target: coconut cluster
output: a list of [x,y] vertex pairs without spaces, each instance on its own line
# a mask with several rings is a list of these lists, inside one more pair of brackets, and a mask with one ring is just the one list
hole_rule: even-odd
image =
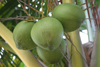
[[[17,47],[17,48],[25,50],[29,50],[32,49],[37,48],[37,53],[40,58],[44,61],[52,64],[55,63],[59,62],[63,57],[63,54],[61,54],[66,52],[66,44],[63,38],[64,32],[71,32],[77,30],[81,25],[85,18],[84,12],[81,9],[81,8],[73,4],[68,3],[64,3],[64,4],[59,5],[54,8],[53,13],[52,12],[53,17],[46,17],[41,19],[35,23],[34,22],[22,21],[16,25],[16,26],[13,32],[13,36],[15,43]],[[61,48],[63,51],[63,52],[60,50]]]

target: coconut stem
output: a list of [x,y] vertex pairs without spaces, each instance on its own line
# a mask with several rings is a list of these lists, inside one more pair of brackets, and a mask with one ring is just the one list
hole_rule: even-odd
[[63,3],[74,3],[74,0],[63,0]]
[[10,30],[6,27],[0,22],[0,34],[1,36],[9,45],[19,57],[23,62],[26,66],[27,67],[42,67],[42,66],[33,55],[29,50],[20,50],[16,48],[13,38],[13,35],[11,31],[8,31]]

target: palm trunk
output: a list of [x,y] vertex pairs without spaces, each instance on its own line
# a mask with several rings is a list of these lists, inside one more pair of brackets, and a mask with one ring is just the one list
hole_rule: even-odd
[[[67,38],[67,42],[68,50],[69,57],[71,60],[71,65],[70,63],[69,67],[73,66],[71,67],[87,67],[87,61],[86,61],[84,52],[81,41],[80,40],[79,31],[78,30],[68,33],[70,36],[71,41],[70,42]],[[72,0],[63,0],[63,3],[74,3],[74,1]]]
[[84,52],[80,38],[79,33],[79,31],[78,30],[68,33],[70,35],[71,43],[68,39],[67,41],[68,51],[70,59],[71,57],[71,62],[73,67],[87,67],[87,61],[86,61]]

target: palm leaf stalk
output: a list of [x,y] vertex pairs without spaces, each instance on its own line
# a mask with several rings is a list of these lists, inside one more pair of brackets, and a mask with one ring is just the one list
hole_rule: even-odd
[[96,31],[95,36],[94,45],[91,57],[90,67],[100,67],[100,51],[99,53],[100,49],[100,28],[96,27]]
[[9,51],[15,54],[15,53],[11,47],[6,43],[2,41],[0,41],[0,46],[4,47],[4,49]]
[[[81,41],[80,40],[79,31],[77,30],[72,32],[66,33],[68,34],[67,37],[69,34],[69,41],[67,38],[67,43],[68,51],[67,49],[69,56],[69,57],[71,64],[69,64],[69,67],[87,67],[87,62],[85,58],[85,55],[83,50]],[[74,3],[74,0],[63,0],[63,3]]]
[[100,49],[100,40],[99,42],[100,38],[100,29],[98,27],[97,32],[97,33],[95,37],[94,45],[96,45],[96,50],[95,48],[96,54],[96,63],[95,67],[100,67],[100,51],[99,53]]
[[29,50],[20,50],[16,48],[13,38],[13,35],[11,31],[9,31],[9,29],[0,22],[0,34],[1,36],[9,45],[19,57],[23,62],[26,66],[27,67],[42,67],[42,66],[32,54]]

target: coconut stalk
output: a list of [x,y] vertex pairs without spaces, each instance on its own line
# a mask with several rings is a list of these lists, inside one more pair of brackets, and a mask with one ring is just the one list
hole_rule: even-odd
[[[88,19],[86,19],[87,32],[88,31],[88,39],[89,39],[89,41],[92,41],[92,42],[94,41],[94,34],[95,34],[95,24],[94,24],[94,20],[93,19],[92,20],[91,19],[89,20],[89,15],[90,15],[90,18],[93,18],[92,14],[91,9],[86,6],[86,4],[82,6],[83,7],[83,9],[85,9],[88,8],[89,9],[89,15],[88,15],[88,10],[83,11],[85,12],[85,17],[88,18]],[[82,0],[81,3],[86,3],[85,0]],[[90,3],[87,4],[88,5],[90,6]],[[91,21],[90,20],[91,20]],[[91,22],[91,23],[90,23]]]
[[[76,30],[72,32],[70,32],[68,33],[70,38],[69,37],[69,41],[67,38],[67,43],[68,51],[67,49],[68,52],[71,64],[69,64],[69,67],[87,67],[87,61],[86,61],[84,52],[80,38],[79,33],[79,32],[80,31]],[[74,0],[63,0],[63,3],[74,3]],[[68,35],[67,34],[67,36],[68,36]]]
[[9,45],[19,57],[23,62],[26,66],[27,67],[42,67],[42,66],[33,55],[29,50],[21,50],[17,49],[17,46],[16,48],[15,43],[13,39],[13,35],[11,31],[5,26],[0,22],[0,34],[1,36]]

